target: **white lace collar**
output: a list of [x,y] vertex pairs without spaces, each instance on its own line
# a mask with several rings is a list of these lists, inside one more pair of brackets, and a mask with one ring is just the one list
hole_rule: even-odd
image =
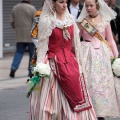
[[63,21],[62,19],[62,21],[57,19],[55,15],[55,21],[56,27],[61,28],[63,28],[65,26],[69,26],[69,22],[66,16],[65,16]]
[[[55,27],[57,27],[63,30],[63,36],[67,40],[71,39],[69,31],[68,31],[68,27],[71,26],[73,24],[73,20],[72,19],[70,20],[70,19],[68,19],[68,17],[66,15],[64,16],[64,20],[61,21],[57,19],[55,14],[53,19],[53,22],[52,22],[53,24],[52,24],[52,29],[54,29]],[[55,24],[53,25],[53,24]],[[54,23],[53,22],[54,22]]]
[[102,17],[102,21],[98,24],[97,23],[96,28],[99,32],[103,32],[108,24],[109,24],[109,20],[108,22],[105,18],[104,20],[104,17]]

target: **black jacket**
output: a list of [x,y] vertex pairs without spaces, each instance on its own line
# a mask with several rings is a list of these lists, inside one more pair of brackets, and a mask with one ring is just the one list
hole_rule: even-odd
[[116,19],[112,20],[111,23],[111,27],[112,31],[114,34],[114,35],[118,34],[118,39],[120,44],[120,8],[116,6],[112,9],[117,13]]
[[[78,18],[80,14],[83,7],[84,6],[79,3],[79,8],[78,12],[77,17]],[[70,7],[70,0],[67,5],[69,11],[71,14]]]

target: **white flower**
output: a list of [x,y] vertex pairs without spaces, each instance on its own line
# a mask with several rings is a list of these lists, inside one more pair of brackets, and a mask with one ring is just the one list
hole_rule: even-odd
[[115,76],[120,77],[120,58],[116,58],[118,59],[115,59],[112,65],[113,73],[114,71]]
[[50,68],[49,64],[39,63],[35,66],[37,67],[34,67],[34,72],[39,72],[39,74],[43,74],[49,76],[50,74]]

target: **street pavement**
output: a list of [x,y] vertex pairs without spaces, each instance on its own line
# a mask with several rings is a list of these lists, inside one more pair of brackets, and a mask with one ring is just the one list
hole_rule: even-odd
[[27,74],[28,76],[28,69],[27,71],[29,57],[28,54],[25,54],[22,60],[18,70],[16,71],[15,78],[11,78],[9,77],[11,62],[12,64],[13,54],[8,54],[3,56],[5,57],[2,59],[0,59],[0,120],[29,120],[29,98],[26,98],[27,89],[26,80],[28,79]]
[[10,88],[1,89],[0,92],[0,120],[29,120],[29,100],[30,99],[26,98],[26,87],[22,86],[18,87]]
[[[27,66],[28,68],[28,58],[29,60],[28,54],[25,54],[21,62],[19,69],[16,71],[15,78],[10,78],[9,75],[10,70],[10,66],[12,62],[13,56],[13,54],[7,54],[9,55],[5,55],[3,59],[0,59],[0,120],[29,120],[29,98],[26,98],[27,89],[26,80],[28,79],[27,74],[28,76]],[[104,119],[107,120],[120,120],[120,119]]]

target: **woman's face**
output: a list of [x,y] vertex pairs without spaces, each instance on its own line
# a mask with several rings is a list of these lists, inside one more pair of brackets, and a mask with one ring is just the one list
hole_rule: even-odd
[[60,14],[64,14],[66,10],[67,6],[67,0],[57,0],[57,1],[53,3],[53,4],[55,8],[56,13]]
[[91,16],[95,16],[96,15],[98,10],[97,9],[96,5],[95,0],[86,0],[85,3],[87,13]]

